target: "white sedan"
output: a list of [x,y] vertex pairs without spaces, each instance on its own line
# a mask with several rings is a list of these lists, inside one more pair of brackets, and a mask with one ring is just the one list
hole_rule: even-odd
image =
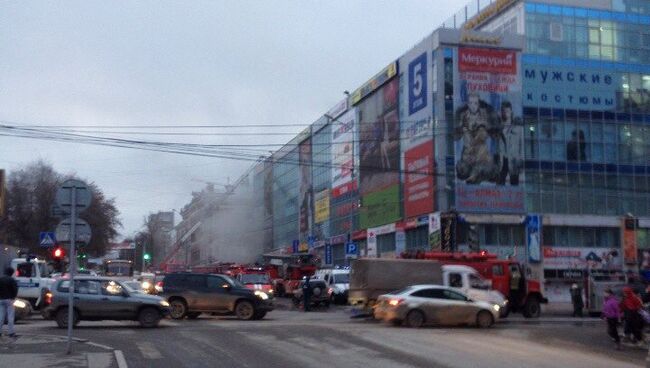
[[475,301],[455,289],[439,285],[414,285],[392,293],[381,295],[378,300],[374,310],[375,318],[396,324],[403,324],[410,327],[420,327],[424,325],[474,325],[485,328],[492,326],[499,317],[500,305],[479,301]]

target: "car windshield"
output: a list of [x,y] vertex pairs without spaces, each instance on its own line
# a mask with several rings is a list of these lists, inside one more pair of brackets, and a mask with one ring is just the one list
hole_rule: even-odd
[[226,275],[221,275],[225,280],[235,287],[240,288],[245,288],[245,285],[239,281]]
[[349,283],[349,274],[347,273],[342,273],[340,274],[334,274],[333,277],[333,283],[337,284],[342,283]]
[[267,284],[269,283],[269,279],[268,275],[264,274],[242,274],[240,278],[241,278],[241,282],[245,284]]

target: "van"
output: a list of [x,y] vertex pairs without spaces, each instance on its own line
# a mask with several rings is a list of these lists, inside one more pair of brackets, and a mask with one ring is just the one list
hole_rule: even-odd
[[315,273],[314,277],[321,280],[324,280],[330,292],[330,302],[337,304],[347,304],[349,288],[349,269],[321,269]]

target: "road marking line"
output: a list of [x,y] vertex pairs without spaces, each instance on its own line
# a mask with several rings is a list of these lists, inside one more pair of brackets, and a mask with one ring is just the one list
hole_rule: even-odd
[[161,359],[163,358],[161,353],[157,350],[151,342],[145,341],[141,341],[143,342],[136,342],[136,345],[140,351],[143,356],[148,359]]
[[101,348],[108,350],[113,350],[113,348],[106,345],[101,344],[93,342],[86,342],[87,345],[90,345]]
[[114,350],[115,357],[119,368],[128,368],[128,366],[125,359],[123,354],[121,350]]

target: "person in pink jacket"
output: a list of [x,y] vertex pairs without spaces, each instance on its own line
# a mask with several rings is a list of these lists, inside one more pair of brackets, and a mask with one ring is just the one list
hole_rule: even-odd
[[608,330],[607,331],[609,336],[615,341],[617,350],[620,350],[620,338],[618,332],[618,327],[621,314],[619,303],[617,299],[614,295],[611,289],[607,289],[604,293],[604,301],[602,309],[602,314],[607,323]]

